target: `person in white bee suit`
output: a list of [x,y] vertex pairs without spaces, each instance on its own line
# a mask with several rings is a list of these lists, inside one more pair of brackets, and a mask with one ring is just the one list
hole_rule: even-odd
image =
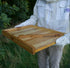
[[61,37],[56,40],[56,44],[39,52],[37,53],[38,57],[38,62],[39,68],[59,68],[59,64],[62,56],[63,49],[66,44],[70,44],[70,25],[69,20],[70,16],[69,18],[70,10],[70,0],[37,0],[35,6],[34,5],[33,15],[30,16],[30,19],[27,20],[18,25],[14,26],[16,27],[20,27],[28,25],[35,25],[37,22],[37,26],[42,27],[48,28],[51,29],[62,32],[67,33],[65,35]]

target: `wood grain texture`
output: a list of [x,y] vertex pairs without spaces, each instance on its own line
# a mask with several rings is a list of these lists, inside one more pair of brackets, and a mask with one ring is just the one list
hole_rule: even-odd
[[6,29],[2,31],[3,35],[10,39],[20,46],[25,49],[32,54],[38,53],[37,52],[49,47],[54,45],[55,43],[56,45],[56,39],[57,39],[65,34],[66,33],[63,33],[53,30],[41,27],[30,25],[28,26],[21,27],[17,28],[14,28]]

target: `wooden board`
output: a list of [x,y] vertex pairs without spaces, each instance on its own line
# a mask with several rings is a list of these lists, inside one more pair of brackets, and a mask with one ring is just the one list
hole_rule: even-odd
[[30,25],[28,26],[27,26],[15,28],[6,29],[2,31],[3,35],[15,42],[17,44],[25,49],[32,54],[38,53],[37,52],[49,47],[55,44],[56,44],[56,39],[64,35],[65,34],[54,30],[48,29],[41,27]]

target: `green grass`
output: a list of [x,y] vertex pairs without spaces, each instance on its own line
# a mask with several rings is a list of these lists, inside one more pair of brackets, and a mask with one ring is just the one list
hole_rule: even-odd
[[[15,43],[8,39],[2,36],[1,31],[0,29],[0,68],[38,68],[37,57],[37,55],[32,55],[25,50],[19,46],[15,44]],[[64,49],[63,58],[62,56],[61,64],[61,68],[70,68],[70,47],[68,44]]]

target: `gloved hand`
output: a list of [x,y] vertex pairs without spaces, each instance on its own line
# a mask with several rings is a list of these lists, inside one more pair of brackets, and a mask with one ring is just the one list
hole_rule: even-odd
[[66,34],[65,35],[61,37],[56,40],[56,45],[63,46],[67,45],[65,44],[70,44],[70,33]]

